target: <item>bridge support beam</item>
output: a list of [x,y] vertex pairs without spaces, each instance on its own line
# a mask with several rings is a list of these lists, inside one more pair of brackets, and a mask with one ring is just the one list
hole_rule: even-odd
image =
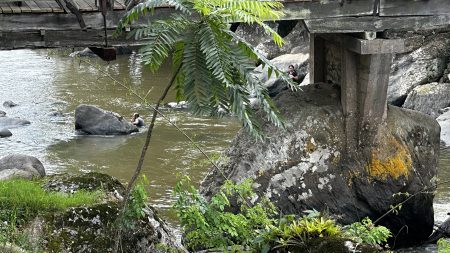
[[352,156],[353,151],[361,151],[370,150],[378,131],[379,126],[383,123],[386,117],[387,103],[387,91],[391,64],[394,53],[405,52],[403,40],[385,40],[381,39],[365,40],[346,35],[320,35],[314,34],[311,38],[311,74],[313,83],[328,82],[330,77],[330,65],[340,66],[338,73],[338,80],[332,80],[339,83],[341,87],[341,101],[345,122],[346,146],[347,154]]

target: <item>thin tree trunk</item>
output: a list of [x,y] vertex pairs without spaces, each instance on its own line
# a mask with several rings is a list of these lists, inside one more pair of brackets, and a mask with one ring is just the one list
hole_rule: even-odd
[[[175,72],[171,79],[169,83],[163,92],[163,93],[157,102],[154,109],[151,122],[149,126],[145,142],[141,152],[140,158],[134,173],[127,186],[124,199],[122,205],[118,218],[119,222],[123,218],[131,192],[137,179],[141,172],[145,157],[147,151],[149,146],[152,135],[152,133],[158,113],[159,106],[163,101],[167,95],[175,80],[175,79],[181,69],[182,65],[181,63]],[[114,247],[113,252],[116,253],[118,252],[119,245],[121,241],[122,224],[119,223],[117,230],[117,233]]]

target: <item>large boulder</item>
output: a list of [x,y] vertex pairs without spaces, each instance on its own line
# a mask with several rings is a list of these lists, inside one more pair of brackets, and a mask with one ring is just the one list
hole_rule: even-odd
[[14,128],[30,124],[30,121],[22,119],[16,118],[4,117],[0,117],[0,128]]
[[404,108],[416,110],[429,115],[436,119],[440,115],[439,110],[450,106],[450,83],[431,83],[415,87],[409,94],[403,106]]
[[[408,47],[413,51],[397,55],[394,60],[391,70],[390,79],[388,90],[388,101],[393,104],[400,105],[403,103],[408,93],[417,86],[437,81],[441,79],[447,66],[447,61],[450,54],[450,32],[433,34],[421,35],[404,34],[396,37],[405,38],[411,45]],[[418,37],[421,39],[413,40]]]
[[240,24],[236,31],[239,36],[242,37],[259,51],[263,55],[267,58],[272,59],[284,54],[309,53],[309,35],[302,22],[294,21],[281,21],[278,23],[271,22],[267,23],[271,28],[277,31],[283,38],[285,42],[281,48],[273,42],[273,40],[271,36],[265,33],[261,26],[255,24],[251,25],[244,24]]
[[450,146],[450,110],[447,110],[446,112],[441,115],[436,119],[439,124],[441,128],[441,139],[443,143],[447,146]]
[[6,112],[0,110],[0,117],[5,117],[6,116]]
[[75,129],[87,134],[98,135],[122,135],[129,134],[134,132],[138,132],[138,128],[132,124],[116,113],[108,111],[106,111],[92,105],[81,104],[76,108],[75,113]]
[[17,154],[11,154],[0,159],[0,180],[2,180],[20,177],[21,178],[26,178],[30,179],[34,177],[41,177],[45,176],[45,169],[42,163],[36,158],[32,156]]
[[[269,198],[285,214],[293,213],[301,215],[304,210],[314,209],[329,212],[336,215],[340,222],[347,223],[358,221],[367,216],[375,220],[389,211],[392,206],[406,198],[401,193],[415,194],[428,187],[432,189],[439,151],[439,125],[430,117],[414,111],[389,106],[387,121],[381,126],[374,146],[367,152],[361,152],[351,159],[347,156],[344,150],[345,143],[344,120],[340,103],[339,89],[326,85],[320,85],[321,90],[309,85],[304,87],[302,92],[285,91],[276,98],[276,102],[286,123],[286,130],[279,129],[268,123],[263,125],[263,130],[267,137],[263,142],[257,142],[244,131],[239,132],[220,165],[226,177],[234,181],[239,181],[249,177],[255,179],[254,187],[257,194]],[[388,214],[379,223],[388,226],[397,237],[397,246],[416,243],[427,238],[431,233],[433,226],[433,194],[419,194],[405,202],[397,214]],[[224,181],[222,175],[212,169],[201,184],[201,192],[209,197]]]

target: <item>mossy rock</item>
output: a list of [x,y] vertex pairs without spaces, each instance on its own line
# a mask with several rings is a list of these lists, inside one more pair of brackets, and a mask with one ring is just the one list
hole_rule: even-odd
[[109,175],[95,172],[91,172],[84,174],[78,175],[74,175],[60,174],[51,176],[46,178],[45,181],[44,188],[48,190],[54,191],[58,191],[62,192],[71,193],[75,192],[79,190],[92,191],[101,190],[107,193],[112,193],[116,192],[123,196],[125,188],[119,180]]
[[[48,215],[45,219],[46,224],[43,238],[47,243],[46,247],[48,252],[112,252],[113,245],[117,239],[116,232],[116,221],[120,208],[120,203],[109,202],[105,204],[100,204],[89,207],[70,208],[66,212]],[[121,238],[121,249],[125,252],[162,252],[159,245],[163,244],[174,249],[178,249],[175,243],[175,237],[169,239],[168,235],[171,236],[165,223],[157,217],[153,209],[147,208],[145,211],[145,216],[131,223],[124,225]],[[182,252],[182,250],[176,251],[173,252]]]

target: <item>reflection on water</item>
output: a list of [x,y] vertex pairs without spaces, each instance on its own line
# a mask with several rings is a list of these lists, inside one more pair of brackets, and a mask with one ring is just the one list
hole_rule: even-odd
[[[12,129],[13,137],[0,140],[0,157],[13,153],[29,154],[38,157],[44,164],[48,173],[91,171],[103,172],[114,176],[125,182],[129,180],[136,166],[145,137],[145,129],[140,133],[127,136],[106,137],[100,136],[78,136],[74,130],[74,109],[81,103],[94,104],[104,109],[114,111],[128,118],[134,112],[138,112],[149,122],[150,108],[146,108],[142,102],[128,94],[128,90],[115,84],[108,78],[101,74],[97,68],[107,71],[113,77],[126,83],[133,89],[143,94],[150,90],[149,101],[156,101],[170,77],[171,68],[169,64],[163,65],[162,70],[152,76],[142,67],[140,57],[135,54],[119,57],[117,61],[105,63],[97,59],[90,59],[97,67],[92,66],[68,57],[55,55],[48,56],[48,50],[18,50],[14,51],[0,51],[0,102],[11,100],[20,105],[12,108],[2,108],[9,117],[19,117],[31,121],[31,125]],[[158,118],[153,139],[143,169],[150,182],[150,193],[152,204],[166,212],[172,201],[170,192],[176,181],[176,174],[188,174],[196,183],[200,180],[208,167],[199,152],[179,133],[163,119]],[[229,118],[218,119],[195,117],[184,112],[164,110],[168,117],[194,138],[208,153],[224,151],[239,128],[239,124],[233,119]],[[449,210],[450,196],[450,184],[440,185],[435,200],[436,221],[444,221]],[[439,168],[439,176],[442,181],[450,178],[450,149],[442,150]],[[420,248],[418,252],[433,252],[433,248]],[[170,93],[166,102],[174,101],[174,95]]]
[[[20,105],[13,108],[2,108],[9,117],[19,117],[33,122],[28,126],[11,129],[12,137],[0,140],[0,157],[13,153],[29,154],[38,157],[44,164],[49,174],[64,172],[95,171],[103,172],[114,176],[125,182],[129,180],[136,166],[144,141],[146,129],[141,129],[141,133],[125,136],[87,136],[77,135],[74,130],[74,110],[78,105],[83,103],[96,105],[104,109],[116,112],[127,118],[137,111],[150,123],[151,109],[145,107],[142,102],[129,94],[128,90],[114,83],[111,79],[104,76],[99,70],[103,70],[141,94],[151,91],[147,98],[150,101],[156,101],[170,78],[171,70],[170,64],[163,65],[161,71],[153,75],[143,69],[139,55],[121,56],[114,62],[106,63],[94,58],[87,59],[94,64],[94,67],[79,60],[59,55],[49,54],[47,50],[17,50],[15,51],[0,51],[0,102],[11,100]],[[167,210],[171,203],[171,189],[175,183],[177,174],[189,174],[194,181],[200,181],[208,166],[200,162],[203,158],[195,148],[165,120],[158,118],[150,149],[147,154],[143,170],[151,184],[149,189],[152,203],[156,206]],[[209,153],[223,151],[239,128],[239,124],[232,118],[219,119],[195,117],[184,112],[167,110],[163,112],[182,129],[188,132],[198,144]],[[174,101],[174,95],[170,93],[167,102]]]

